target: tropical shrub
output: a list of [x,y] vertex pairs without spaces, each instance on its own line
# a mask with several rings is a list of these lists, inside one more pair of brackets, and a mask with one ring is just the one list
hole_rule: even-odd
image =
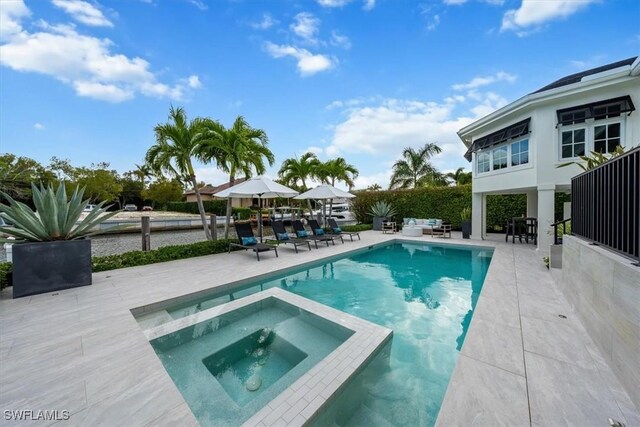
[[471,219],[472,211],[470,207],[466,207],[462,209],[460,213],[460,218],[462,222],[468,221]]
[[[16,238],[14,242],[38,242],[68,240],[74,240],[101,233],[93,228],[119,212],[106,212],[109,206],[103,208],[105,202],[100,203],[89,211],[83,220],[79,220],[90,200],[82,200],[84,189],[76,188],[72,196],[68,199],[64,184],[59,185],[56,192],[50,184],[46,189],[42,186],[38,187],[32,184],[32,199],[36,209],[35,213],[27,204],[16,201],[7,194],[2,193],[10,205],[0,204],[0,216],[12,223],[13,227],[0,227],[0,231]],[[9,241],[6,239],[0,239],[0,241]]]
[[12,281],[12,263],[6,262],[0,264],[0,290],[6,287],[11,285]]

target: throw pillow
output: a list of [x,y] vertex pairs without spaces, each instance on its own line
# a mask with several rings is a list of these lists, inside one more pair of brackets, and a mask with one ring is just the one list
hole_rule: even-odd
[[244,245],[253,245],[257,244],[257,242],[256,238],[252,236],[253,237],[243,237],[241,238],[243,246]]
[[301,238],[306,237],[308,237],[308,235],[307,231],[303,230],[298,230],[300,231],[296,231],[296,233],[297,237]]
[[288,233],[277,233],[277,239],[280,240],[289,240],[289,236]]
[[315,229],[315,234],[318,235],[324,235],[325,233],[323,229],[321,228],[317,228],[319,229]]
[[342,231],[340,227],[334,227],[333,230],[334,233],[341,233],[341,231]]

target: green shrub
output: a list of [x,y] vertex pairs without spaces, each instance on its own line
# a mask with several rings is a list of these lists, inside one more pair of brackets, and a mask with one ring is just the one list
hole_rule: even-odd
[[[393,218],[398,221],[404,218],[439,218],[451,223],[453,229],[461,229],[461,218],[460,214],[464,208],[471,206],[471,184],[451,187],[429,187],[406,190],[374,191],[366,191],[358,192],[352,203],[352,209],[358,221],[364,223],[372,223],[372,218],[369,213],[371,206],[377,201],[385,201],[393,205],[398,214]],[[505,223],[513,217],[519,217],[526,213],[526,194],[516,194],[514,195],[487,195],[487,204],[486,222],[488,231],[502,231]],[[570,195],[563,193],[555,193],[555,203],[556,221],[562,218],[563,203],[570,200]]]
[[[188,213],[190,214],[199,215],[198,207],[196,202],[170,202],[166,204],[166,210],[174,212]],[[227,203],[226,200],[209,200],[207,201],[203,201],[203,205],[204,209],[207,214],[214,214],[220,216],[226,216],[226,207]],[[232,211],[239,219],[249,219],[250,212],[250,208],[233,208]]]
[[0,263],[0,290],[6,287],[11,285],[12,281],[12,264],[8,262],[3,262],[5,263]]
[[345,232],[360,232],[370,230],[372,229],[372,224],[359,224],[355,225],[340,225],[340,228]]
[[206,241],[183,245],[179,245],[162,247],[158,249],[149,251],[134,251],[121,254],[97,257],[92,257],[93,272],[97,272],[122,268],[137,266],[201,256],[227,252],[230,242],[236,240],[228,240]]

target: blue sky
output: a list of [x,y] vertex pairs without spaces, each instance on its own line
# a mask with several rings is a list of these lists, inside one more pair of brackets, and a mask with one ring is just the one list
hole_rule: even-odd
[[[445,149],[433,162],[443,171],[469,166],[462,156],[465,150],[455,131],[502,106],[566,74],[634,56],[640,53],[640,2],[636,0],[431,0],[423,2],[380,0],[257,1],[241,0],[87,0],[0,0],[0,151],[31,157],[47,165],[52,156],[68,158],[77,166],[106,161],[121,172],[134,168],[154,141],[153,125],[166,121],[169,105],[183,106],[190,117],[208,116],[229,126],[237,115],[244,115],[251,125],[266,130],[277,163],[267,174],[274,177],[282,160],[312,150],[323,160],[340,155],[360,169],[359,189],[376,182],[387,187],[391,166],[405,146],[418,147],[427,142],[436,142]],[[198,178],[219,185],[226,177],[214,165],[198,165]]]

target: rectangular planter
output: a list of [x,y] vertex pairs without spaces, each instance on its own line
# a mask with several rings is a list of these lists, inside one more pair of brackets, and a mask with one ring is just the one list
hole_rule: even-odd
[[92,281],[91,264],[91,239],[81,240],[13,244],[13,298],[21,297],[81,286],[91,285]]
[[471,221],[464,221],[461,223],[461,227],[464,240],[465,239],[469,239],[471,234]]

